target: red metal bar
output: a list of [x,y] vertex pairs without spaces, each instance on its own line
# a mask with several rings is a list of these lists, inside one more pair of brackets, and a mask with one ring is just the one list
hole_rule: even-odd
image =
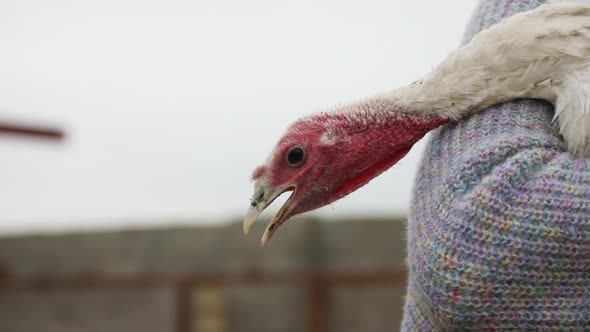
[[63,140],[65,136],[64,132],[60,128],[37,126],[14,123],[4,122],[0,122],[0,134],[7,135],[26,136],[26,137],[42,139],[51,140]]

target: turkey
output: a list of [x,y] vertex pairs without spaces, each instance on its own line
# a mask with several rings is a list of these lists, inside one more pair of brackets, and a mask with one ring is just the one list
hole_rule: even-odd
[[544,99],[554,105],[555,111],[554,121],[564,139],[568,151],[576,157],[590,158],[590,1],[562,0],[548,3],[530,11],[517,14],[478,34],[466,45],[450,54],[441,64],[426,76],[406,86],[334,110],[323,112],[302,118],[289,127],[265,163],[254,170],[252,179],[255,183],[254,195],[244,221],[244,233],[247,233],[259,214],[284,192],[291,191],[291,195],[269,223],[262,237],[262,246],[268,241],[280,225],[293,216],[332,203],[361,187],[402,159],[417,141],[430,131],[450,121],[458,121],[491,105],[520,98]]

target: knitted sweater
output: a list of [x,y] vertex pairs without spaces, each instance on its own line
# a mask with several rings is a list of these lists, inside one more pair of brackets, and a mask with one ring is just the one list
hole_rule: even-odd
[[[408,227],[409,279],[402,331],[484,330],[590,330],[590,161],[583,159],[575,159],[564,150],[563,143],[552,126],[553,108],[544,101],[522,100],[495,106],[459,122],[446,125],[433,133],[419,170]],[[466,38],[510,15],[537,7],[543,0],[482,0],[468,29]]]

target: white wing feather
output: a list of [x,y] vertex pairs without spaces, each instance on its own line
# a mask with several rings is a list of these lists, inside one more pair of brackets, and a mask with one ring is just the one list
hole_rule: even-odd
[[452,53],[448,58],[429,74],[415,83],[382,96],[382,98],[392,99],[410,112],[459,119],[491,105],[520,98],[535,98],[547,100],[556,107],[556,119],[570,152],[577,156],[590,157],[590,0],[562,0],[550,2],[531,11],[517,14],[479,33],[468,44]]

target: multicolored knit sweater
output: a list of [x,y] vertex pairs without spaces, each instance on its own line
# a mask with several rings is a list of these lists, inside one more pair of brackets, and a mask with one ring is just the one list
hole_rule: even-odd
[[[435,131],[427,148],[418,176],[408,228],[409,256],[409,282],[402,331],[483,330],[590,330],[590,161],[575,158],[564,151],[563,143],[551,125],[553,114],[551,105],[540,101],[522,100],[496,106],[458,123],[449,124]],[[533,8],[544,2],[536,0],[482,0],[468,30],[466,38],[510,15]]]

